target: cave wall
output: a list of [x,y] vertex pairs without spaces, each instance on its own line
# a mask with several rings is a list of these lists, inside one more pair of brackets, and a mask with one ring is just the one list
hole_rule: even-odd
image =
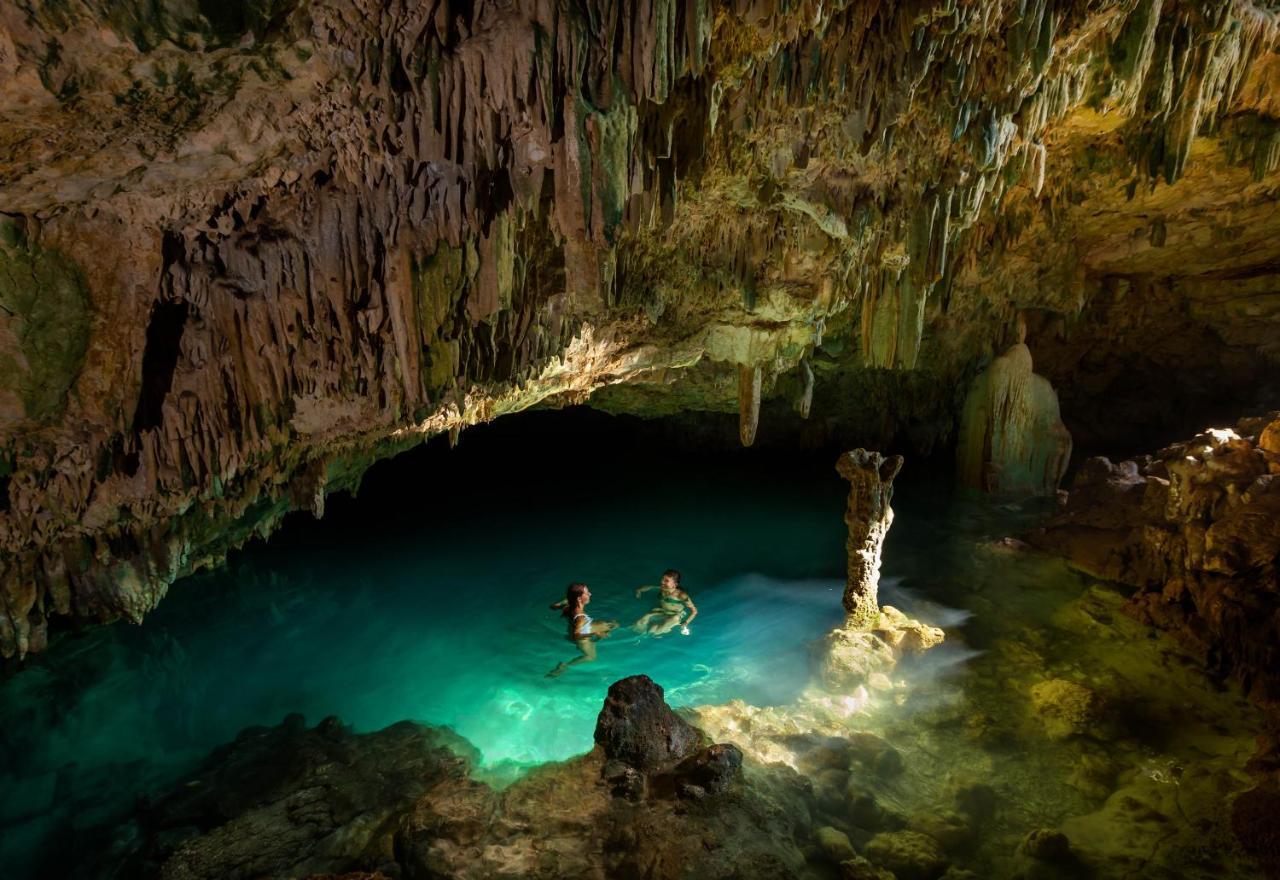
[[[1214,361],[1243,398],[1275,364],[1280,262],[1280,64],[1277,15],[1267,3],[1175,0],[913,0],[909,3],[713,0],[201,3],[34,0],[0,7],[0,651],[11,658],[45,647],[49,617],[140,620],[178,575],[218,562],[235,544],[270,531],[288,509],[322,511],[325,492],[355,486],[368,463],[432,436],[532,406],[583,402],[644,415],[693,410],[740,412],[742,439],[769,434],[776,418],[829,420],[828,434],[870,424],[923,450],[951,442],[968,387],[1034,314],[1028,339],[1038,369],[1060,393],[1066,424],[1115,420],[1103,443],[1139,421],[1099,402],[1136,369],[1124,352],[1140,353],[1156,366],[1133,392],[1154,394],[1197,373],[1190,351]],[[1159,358],[1143,336],[1156,334],[1171,351]]]

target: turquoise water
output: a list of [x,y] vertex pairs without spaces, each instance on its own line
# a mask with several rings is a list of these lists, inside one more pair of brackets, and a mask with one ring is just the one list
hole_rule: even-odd
[[[298,711],[312,725],[333,714],[362,732],[407,718],[452,727],[478,749],[480,777],[502,785],[533,765],[589,750],[596,716],[609,683],[643,672],[665,686],[669,702],[690,706],[742,701],[785,711],[811,680],[813,642],[842,619],[846,484],[834,473],[834,453],[772,457],[757,451],[676,453],[664,433],[597,415],[550,413],[509,418],[467,434],[456,451],[439,442],[371,470],[357,499],[334,497],[323,522],[298,514],[267,544],[246,548],[225,569],[181,581],[143,626],[116,625],[61,636],[47,653],[0,686],[0,877],[103,876],[101,864],[82,855],[130,845],[123,823],[138,797],[164,790],[212,749],[252,725],[271,725]],[[1019,841],[1034,828],[1065,828],[1098,877],[1252,877],[1256,868],[1231,845],[1224,798],[1253,784],[1243,768],[1253,750],[1258,718],[1237,692],[1211,682],[1170,644],[1121,614],[1122,596],[1043,557],[1015,552],[994,540],[1019,531],[1038,511],[952,495],[945,475],[911,460],[898,480],[881,599],[947,628],[947,644],[899,670],[893,693],[875,695],[853,725],[891,741],[905,759],[902,777],[861,781],[907,827],[934,827],[961,784],[992,785],[1000,806],[954,857],[980,876],[1019,876]],[[669,567],[679,568],[700,612],[688,636],[643,637],[622,628],[597,644],[599,659],[549,679],[545,673],[577,653],[551,604],[574,579],[592,585],[591,616],[630,624],[652,607],[654,594],[633,595]],[[1084,684],[1106,698],[1097,726],[1079,737],[1052,739],[1032,704],[1036,686],[1052,678]],[[813,777],[820,802],[840,802],[828,773]],[[847,822],[841,806],[825,822]]]
[[[749,455],[670,458],[662,448],[611,433],[609,445],[559,428],[556,419],[533,418],[517,443],[508,429],[467,437],[456,451],[439,444],[371,472],[358,500],[334,498],[322,523],[299,515],[277,538],[239,554],[227,569],[180,582],[141,628],[122,624],[63,639],[28,669],[1,686],[0,864],[26,863],[70,822],[86,828],[177,773],[248,725],[275,724],[298,711],[312,724],[332,713],[362,731],[407,718],[451,726],[475,745],[490,779],[510,778],[521,766],[569,757],[590,749],[595,718],[610,682],[641,671],[661,682],[676,705],[741,698],[763,705],[790,700],[808,678],[809,642],[841,620],[844,485],[832,469],[784,470]],[[677,567],[700,612],[688,635],[641,636],[621,628],[598,644],[598,662],[576,665],[556,679],[545,673],[577,653],[557,612],[548,609],[573,579],[592,585],[591,616],[631,624],[654,605],[654,592],[635,598],[635,587],[656,582],[667,567]]]

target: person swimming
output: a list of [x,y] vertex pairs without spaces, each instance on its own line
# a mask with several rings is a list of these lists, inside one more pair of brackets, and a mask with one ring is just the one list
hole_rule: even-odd
[[[657,606],[637,620],[632,628],[639,632],[657,636],[664,635],[679,625],[682,635],[690,635],[689,625],[697,616],[698,610],[688,594],[680,588],[681,573],[673,568],[664,572],[658,589],[660,594]],[[656,588],[650,585],[637,588],[634,595],[638,598],[647,591]],[[681,622],[681,618],[685,611],[689,612],[688,617]]]
[[613,621],[595,621],[586,613],[585,608],[591,598],[590,590],[585,583],[575,582],[568,586],[565,599],[557,601],[550,606],[552,610],[561,610],[562,616],[566,619],[568,631],[566,637],[576,645],[580,653],[578,657],[560,663],[554,669],[547,673],[547,677],[557,677],[573,665],[584,662],[592,662],[597,659],[595,641],[608,635],[618,624]]

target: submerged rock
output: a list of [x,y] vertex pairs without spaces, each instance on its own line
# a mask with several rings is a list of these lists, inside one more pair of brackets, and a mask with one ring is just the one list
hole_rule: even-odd
[[706,794],[719,794],[725,792],[734,781],[740,778],[743,759],[742,751],[734,744],[714,744],[703,749],[680,763],[673,772],[679,792],[694,789]]
[[860,856],[844,861],[840,865],[840,874],[841,880],[895,880],[894,875],[885,869],[874,865],[865,858]]
[[475,752],[454,734],[405,721],[373,734],[357,735],[331,717],[310,730],[294,715],[278,727],[247,729],[232,743],[215,750],[191,777],[144,809],[139,819],[146,843],[131,859],[132,870],[142,875],[177,880],[227,880],[342,872],[359,867],[370,870],[394,863],[395,817],[412,809],[425,795],[455,790],[483,804],[482,787],[467,780]]
[[1101,710],[1101,700],[1095,692],[1081,685],[1061,679],[1054,679],[1034,685],[1031,690],[1032,707],[1042,722],[1048,735],[1054,739],[1064,739],[1071,736],[1085,734],[1098,722]]
[[[649,780],[640,771],[598,748],[580,758],[536,768],[500,792],[470,777],[476,753],[453,733],[404,722],[374,733],[357,735],[332,718],[308,730],[297,716],[277,727],[247,729],[232,743],[213,752],[194,775],[142,811],[136,833],[122,829],[118,840],[138,839],[127,864],[127,876],[173,880],[250,880],[314,875],[477,880],[508,876],[554,880],[566,877],[722,878],[730,880],[812,877],[802,851],[810,842],[812,794],[803,779],[787,768],[744,767],[742,753],[733,745],[713,745],[697,751]],[[601,716],[617,711],[649,730],[669,712],[655,683],[630,679],[620,682]],[[673,729],[696,745],[704,737],[684,721]],[[615,797],[612,788],[639,782],[633,798]],[[668,739],[667,756],[681,750]]]
[[823,853],[833,862],[840,863],[857,858],[856,853],[852,844],[845,833],[830,826],[823,826],[816,830],[815,837]]
[[1040,861],[1059,864],[1071,862],[1074,857],[1069,840],[1065,834],[1051,829],[1038,829],[1029,833],[1023,840],[1019,847],[1020,853]]
[[898,880],[936,880],[946,870],[947,862],[940,845],[932,838],[916,831],[895,831],[878,834],[869,841],[865,849],[866,856],[873,862],[890,870]]

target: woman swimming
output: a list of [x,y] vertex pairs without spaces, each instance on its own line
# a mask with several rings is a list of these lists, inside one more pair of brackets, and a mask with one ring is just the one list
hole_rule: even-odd
[[[697,615],[698,611],[691,598],[680,586],[681,576],[679,570],[669,569],[662,575],[658,605],[639,619],[633,626],[636,631],[657,636],[664,635],[679,626],[683,635],[690,635],[689,625]],[[643,586],[634,591],[637,598],[654,586]],[[688,616],[681,625],[681,618],[687,610]]]
[[581,655],[571,660],[562,662],[548,673],[548,678],[560,675],[570,666],[583,662],[593,662],[596,658],[595,641],[608,635],[618,624],[613,621],[595,622],[585,611],[586,605],[590,602],[591,592],[585,583],[575,582],[568,586],[565,599],[551,605],[552,610],[560,609],[567,622],[567,638],[575,643]]

